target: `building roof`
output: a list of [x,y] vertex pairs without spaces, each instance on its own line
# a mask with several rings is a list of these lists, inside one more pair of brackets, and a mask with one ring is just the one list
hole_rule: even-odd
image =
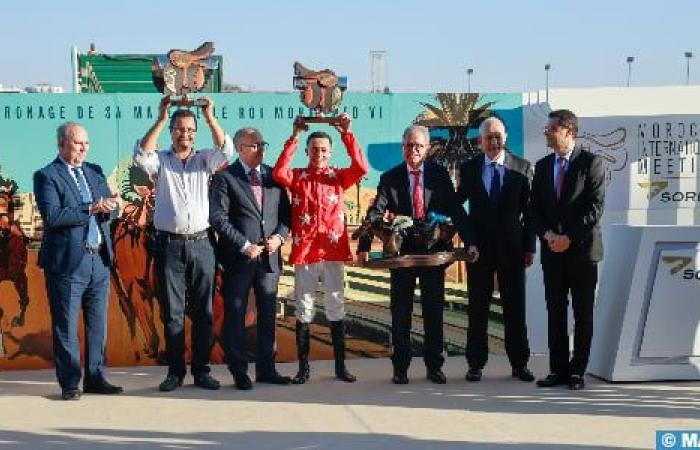
[[[152,78],[152,66],[153,58],[161,55],[147,54],[123,54],[115,55],[99,54],[97,55],[79,55],[78,59],[80,88],[79,92],[84,93],[154,93],[158,92]],[[205,93],[215,93],[221,91],[222,79],[222,57],[217,55],[212,57],[218,59],[218,68],[213,70],[201,91]]]

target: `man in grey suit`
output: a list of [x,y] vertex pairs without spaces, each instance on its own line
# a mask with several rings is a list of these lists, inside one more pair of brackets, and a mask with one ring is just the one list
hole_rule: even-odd
[[274,355],[276,302],[279,278],[282,270],[282,258],[279,250],[289,231],[291,209],[286,190],[272,179],[271,167],[262,163],[267,144],[259,131],[253,128],[242,128],[235,133],[234,144],[240,157],[226,169],[213,176],[210,191],[210,222],[218,236],[218,249],[219,261],[223,268],[224,323],[222,337],[228,365],[238,389],[247,390],[252,388],[252,383],[247,374],[245,316],[250,288],[254,291],[257,310],[257,332],[256,381],[275,384],[289,384],[291,379],[278,373],[275,368]]

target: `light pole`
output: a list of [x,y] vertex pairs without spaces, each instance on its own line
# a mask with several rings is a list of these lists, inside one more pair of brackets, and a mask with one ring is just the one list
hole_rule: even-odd
[[471,77],[474,71],[472,68],[468,68],[467,71],[467,83],[468,87],[467,92],[470,93],[471,93]]
[[547,63],[544,67],[546,76],[546,101],[548,104],[549,100],[549,72],[551,68],[551,64]]
[[632,56],[628,56],[626,59],[626,61],[628,64],[628,70],[627,83],[627,87],[631,86],[630,85],[631,76],[632,70],[632,63],[633,63],[635,59],[636,58]]
[[687,61],[686,68],[686,85],[689,85],[690,69],[690,60],[693,56],[693,53],[689,51],[685,51],[684,55]]

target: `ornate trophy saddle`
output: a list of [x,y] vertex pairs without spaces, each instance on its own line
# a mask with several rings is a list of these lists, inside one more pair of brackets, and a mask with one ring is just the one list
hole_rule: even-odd
[[182,96],[184,102],[187,103],[187,95],[200,91],[211,75],[211,71],[217,67],[217,61],[212,56],[214,48],[213,42],[206,42],[195,50],[189,51],[175,49],[171,50],[166,54],[155,57],[153,61],[153,80],[158,90],[166,95],[172,95]]
[[320,71],[314,71],[304,67],[300,62],[294,62],[294,88],[301,91],[300,97],[303,104],[317,114],[327,114],[335,112],[338,108],[342,99],[342,92],[347,86],[347,79],[344,77],[338,77],[334,72],[329,69],[324,69]]

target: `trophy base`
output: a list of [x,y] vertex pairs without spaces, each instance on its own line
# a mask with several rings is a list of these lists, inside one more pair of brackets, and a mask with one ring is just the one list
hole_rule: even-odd
[[430,254],[413,254],[382,258],[376,258],[368,260],[363,266],[374,269],[391,269],[417,267],[434,267],[443,265],[447,266],[456,261],[463,261],[472,262],[471,256],[467,254],[464,249],[458,249],[454,251],[439,252]]
[[326,123],[333,126],[340,126],[340,118],[333,116],[326,117],[322,116],[306,116],[299,119],[305,123]]
[[203,108],[209,105],[209,99],[203,98],[191,99],[185,96],[178,99],[171,100],[171,106],[178,107],[184,107],[188,108],[195,107],[199,107]]

